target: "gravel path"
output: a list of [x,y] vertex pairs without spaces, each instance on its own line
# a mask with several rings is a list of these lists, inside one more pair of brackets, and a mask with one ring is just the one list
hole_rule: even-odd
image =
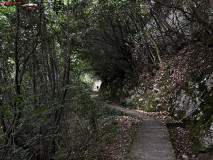
[[126,158],[129,160],[175,160],[175,156],[174,151],[171,144],[167,128],[160,123],[154,119],[142,113],[132,110],[124,108],[121,106],[117,104],[111,104],[108,106],[122,111],[124,111],[123,112],[137,117],[142,119],[142,126],[139,130],[138,136],[134,143],[130,153],[128,157]]

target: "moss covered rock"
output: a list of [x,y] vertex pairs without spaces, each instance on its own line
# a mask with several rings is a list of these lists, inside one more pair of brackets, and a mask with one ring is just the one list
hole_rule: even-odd
[[173,98],[173,114],[176,118],[181,119],[186,123],[190,124],[191,128],[191,134],[193,135],[194,139],[194,149],[200,151],[207,151],[212,149],[213,147],[213,73],[206,75],[202,74],[201,77],[193,78],[193,81],[190,81],[182,86],[179,93],[178,94],[174,100]]

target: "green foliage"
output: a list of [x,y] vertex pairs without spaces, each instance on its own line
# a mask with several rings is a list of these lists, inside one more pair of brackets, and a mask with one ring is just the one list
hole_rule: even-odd
[[[97,78],[103,80],[103,95],[119,100],[118,89],[124,87],[123,79],[130,76],[134,85],[138,82],[138,76],[143,68],[156,63],[156,49],[149,39],[149,34],[156,40],[161,52],[167,53],[166,49],[170,44],[182,40],[184,38],[177,38],[186,31],[189,38],[189,28],[198,32],[203,31],[201,25],[189,25],[182,14],[178,14],[181,19],[181,25],[170,21],[170,16],[171,9],[157,6],[147,1],[116,0],[74,0],[65,1],[54,3],[45,3],[33,8],[18,6],[1,6],[0,13],[0,115],[1,122],[0,135],[0,159],[69,159],[82,158],[88,146],[96,140],[95,136],[90,136],[93,132],[98,138],[98,124],[117,115],[123,115],[122,112],[104,107],[91,99],[91,83]],[[188,8],[183,5],[183,1],[173,3],[177,7]],[[148,108],[153,105],[151,95],[148,95]],[[107,143],[111,142],[111,134],[103,138]],[[206,102],[211,103],[211,96],[206,96]],[[156,14],[165,15],[165,19],[158,18]],[[99,147],[96,152],[102,152],[103,148]],[[112,125],[116,126],[117,122],[113,121]],[[205,11],[205,7],[198,5]]]
[[2,115],[7,116],[11,116],[11,114],[7,107],[3,105],[0,105],[0,111]]
[[110,144],[112,142],[112,138],[110,134],[105,134],[103,137],[103,141],[108,144]]
[[102,113],[103,113],[102,117],[103,115],[103,119],[104,117],[115,116],[119,116],[123,115],[123,112],[119,110],[117,110],[113,108],[107,107],[103,107]]

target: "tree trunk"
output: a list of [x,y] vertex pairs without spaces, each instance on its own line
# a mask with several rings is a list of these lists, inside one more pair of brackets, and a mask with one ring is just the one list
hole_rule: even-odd
[[[70,46],[69,27],[69,0],[67,0],[67,5],[65,7],[66,24],[67,26],[66,34],[67,40],[67,64],[66,64],[64,72],[65,72],[65,81],[64,85],[68,85],[70,81],[70,68],[71,70],[70,64],[71,50]],[[55,124],[58,124],[61,118],[61,116],[63,108],[60,108],[60,109],[56,111],[55,118]],[[65,100],[67,93],[68,90],[66,88],[62,95],[61,104],[63,105],[65,102]]]
[[162,63],[162,61],[160,56],[160,52],[157,44],[154,39],[150,36],[149,37],[150,41],[151,40],[155,47],[157,56],[160,64]]

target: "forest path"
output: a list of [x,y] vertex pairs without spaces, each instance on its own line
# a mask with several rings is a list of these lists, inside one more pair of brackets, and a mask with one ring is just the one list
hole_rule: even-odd
[[170,141],[169,134],[167,128],[154,119],[142,113],[138,112],[134,110],[127,109],[118,104],[109,104],[109,107],[117,109],[123,111],[123,112],[137,117],[142,119],[142,126],[140,127],[137,139],[134,142],[129,155],[127,158],[129,160],[174,160],[176,159],[172,145]]

